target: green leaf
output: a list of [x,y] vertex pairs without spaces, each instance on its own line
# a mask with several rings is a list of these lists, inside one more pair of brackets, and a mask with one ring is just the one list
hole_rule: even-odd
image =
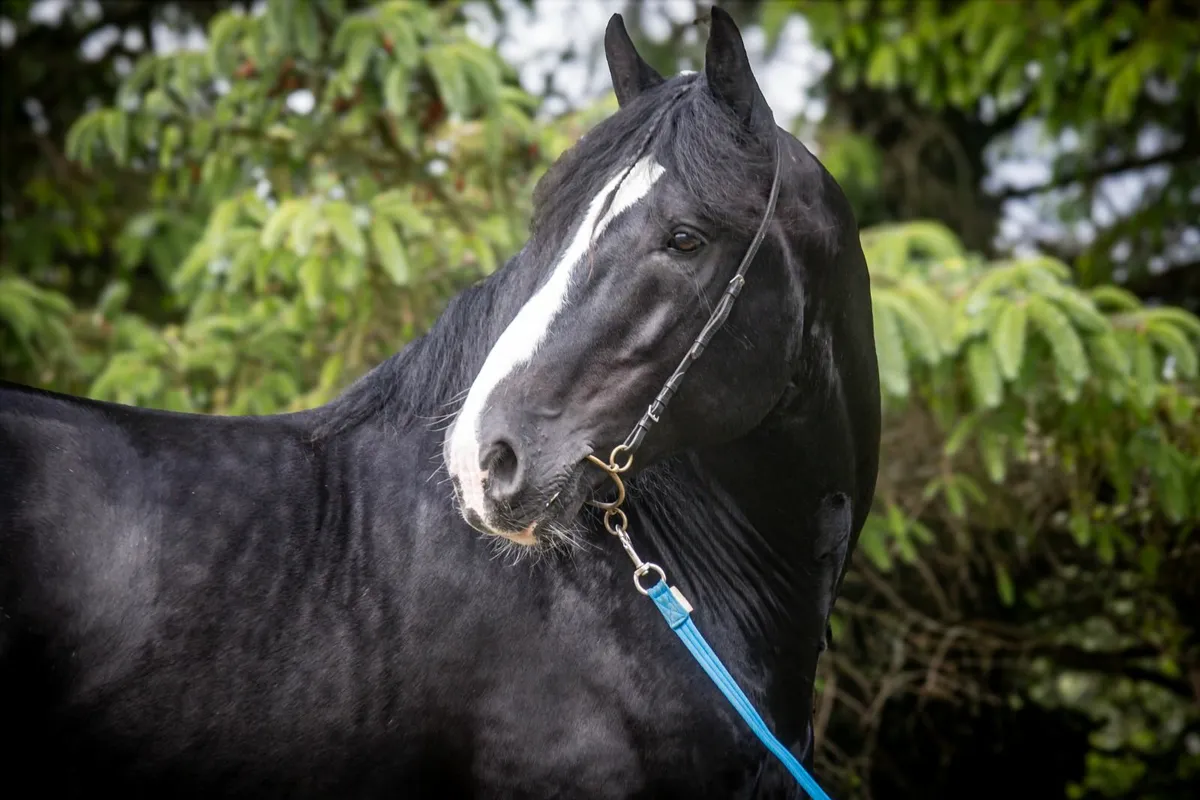
[[313,241],[317,232],[321,211],[319,204],[314,198],[308,198],[300,202],[300,207],[289,226],[291,246],[294,252],[301,257],[306,257],[311,252]]
[[1141,307],[1141,303],[1138,297],[1127,290],[1117,286],[1107,285],[1093,288],[1089,293],[1094,303],[1099,307],[1108,307],[1117,310],[1135,310]]
[[1059,368],[1064,376],[1079,384],[1087,379],[1089,372],[1089,366],[1081,340],[1065,314],[1043,297],[1033,295],[1028,298],[1027,309],[1030,317],[1050,345]]
[[1139,337],[1134,347],[1133,370],[1133,375],[1135,387],[1135,395],[1143,408],[1150,408],[1157,397],[1159,378],[1157,370],[1157,363],[1150,340],[1145,337]]
[[941,357],[940,347],[936,334],[929,324],[916,310],[911,302],[905,297],[889,291],[877,293],[877,301],[888,305],[894,313],[905,340],[920,359],[930,365],[938,363]]
[[407,285],[410,279],[408,260],[401,242],[395,230],[390,222],[383,218],[376,216],[372,221],[370,228],[371,240],[382,267],[395,284],[401,286]]
[[354,219],[354,210],[349,204],[343,201],[332,201],[325,206],[324,215],[331,227],[341,247],[349,254],[359,258],[365,254],[366,247],[363,235]]
[[103,127],[105,141],[114,158],[118,164],[124,165],[128,157],[128,117],[122,112],[115,109],[110,109],[105,112]]
[[867,67],[866,80],[868,84],[888,88],[897,85],[900,69],[897,50],[888,45],[879,42],[872,53]]
[[[281,51],[286,51],[290,48],[291,19],[293,15],[293,0],[267,0],[266,29],[269,40],[275,44]],[[300,0],[302,4],[306,1]]]
[[291,223],[302,208],[304,204],[295,198],[289,198],[279,205],[263,229],[260,239],[261,246],[267,250],[276,249],[282,244],[283,238],[290,229]]
[[299,280],[305,301],[308,307],[315,310],[324,305],[324,292],[323,288],[324,278],[322,260],[316,256],[311,256],[302,261],[298,274]]
[[1140,64],[1134,58],[1127,58],[1126,63],[1109,83],[1104,98],[1102,113],[1104,119],[1109,122],[1119,123],[1127,120],[1131,115],[1135,101],[1142,88],[1143,76]]
[[883,304],[873,304],[874,328],[877,350],[881,383],[887,393],[897,397],[907,397],[910,387],[907,361],[897,321],[892,309]]
[[1162,321],[1171,323],[1183,329],[1191,336],[1200,338],[1200,319],[1183,308],[1168,306],[1164,306],[1146,310],[1142,316],[1147,322],[1156,321]]
[[1197,377],[1198,365],[1198,357],[1197,350],[1180,329],[1165,321],[1158,319],[1147,323],[1147,333],[1160,347],[1174,358],[1176,370],[1181,377],[1187,380],[1193,380]]
[[1080,330],[1090,333],[1099,333],[1109,330],[1110,326],[1109,322],[1096,308],[1090,298],[1077,292],[1074,288],[1052,293],[1051,297],[1055,303],[1065,310],[1075,324]]
[[370,59],[377,46],[377,36],[374,30],[369,29],[358,33],[350,42],[341,75],[347,86],[352,86],[356,84],[362,79]]
[[972,412],[959,419],[951,433],[947,438],[943,451],[948,458],[953,458],[962,448],[982,419],[981,412]]
[[467,80],[461,59],[453,45],[444,45],[428,49],[425,55],[425,61],[434,78],[440,99],[450,111],[463,115],[468,115],[470,111],[470,99]]
[[1027,317],[1024,305],[1019,302],[1010,302],[1005,305],[992,329],[990,338],[1001,372],[1005,379],[1010,381],[1016,378],[1020,370],[1024,355]]
[[210,65],[210,69],[213,73],[222,75],[231,73],[235,66],[231,45],[234,39],[241,30],[246,19],[241,13],[233,11],[227,11],[219,14],[212,19],[209,26],[208,49]]
[[393,64],[387,74],[384,84],[385,107],[387,111],[399,118],[403,117],[407,110],[409,97],[408,92],[408,80],[409,76],[407,71],[401,64]]
[[321,57],[321,43],[319,23],[314,5],[309,0],[305,0],[295,7],[292,21],[297,49],[307,59],[315,62]]
[[942,485],[942,492],[945,498],[948,509],[953,516],[960,519],[965,519],[966,515],[966,504],[961,490],[953,480],[947,478]]
[[971,382],[971,386],[977,405],[983,408],[994,408],[1000,404],[1003,398],[1003,383],[996,357],[991,347],[983,340],[974,340],[967,348],[967,364]]
[[1087,346],[1093,362],[1102,366],[1112,373],[1121,376],[1128,376],[1131,368],[1131,362],[1128,353],[1120,343],[1115,334],[1110,331],[1101,335],[1087,338]]
[[1002,602],[1006,607],[1011,607],[1015,600],[1015,591],[1013,582],[1008,570],[1003,564],[995,563],[995,574],[997,591]]
[[978,440],[979,451],[989,478],[995,484],[1003,483],[1006,472],[1006,457],[1003,437],[999,432],[983,426],[979,431]]

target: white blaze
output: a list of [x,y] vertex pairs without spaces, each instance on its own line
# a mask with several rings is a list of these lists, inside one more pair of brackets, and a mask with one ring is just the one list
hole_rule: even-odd
[[[481,416],[494,389],[504,378],[531,360],[545,339],[552,323],[565,306],[574,273],[591,245],[617,216],[647,195],[665,169],[647,155],[635,164],[622,181],[620,173],[607,183],[591,202],[573,237],[556,262],[548,280],[525,304],[494,345],[472,385],[463,406],[448,433],[447,464],[450,475],[458,479],[463,507],[474,511],[483,519],[487,518],[484,503],[484,480],[486,475],[480,466],[481,448],[479,429]],[[607,212],[600,216],[606,197],[617,188]]]

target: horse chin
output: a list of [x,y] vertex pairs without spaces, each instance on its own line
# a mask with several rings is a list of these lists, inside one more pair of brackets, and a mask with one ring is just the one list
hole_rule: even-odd
[[580,461],[553,483],[558,488],[548,493],[550,498],[541,511],[532,517],[521,520],[490,520],[486,523],[471,512],[466,515],[468,524],[485,535],[499,537],[519,546],[538,547],[551,544],[567,535],[583,507],[584,503],[594,491],[596,482],[587,467],[587,461]]

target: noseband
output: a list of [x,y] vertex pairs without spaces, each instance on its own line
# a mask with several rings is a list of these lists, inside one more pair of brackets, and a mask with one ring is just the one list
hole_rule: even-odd
[[[828,796],[791,751],[777,739],[692,621],[693,608],[677,587],[668,585],[664,570],[657,564],[643,561],[633,548],[627,528],[628,520],[621,507],[627,497],[622,475],[633,466],[634,455],[677,391],[685,375],[726,321],[732,308],[744,285],[747,270],[759,250],[775,212],[780,186],[780,159],[778,134],[772,126],[774,137],[773,178],[763,218],[738,267],[709,318],[678,365],[623,443],[613,448],[607,463],[591,453],[588,460],[606,472],[616,486],[617,496],[612,502],[589,501],[591,505],[603,509],[605,528],[617,538],[634,565],[634,584],[639,592],[650,597],[665,620],[702,668],[760,740],[814,800],[829,800]],[[642,577],[655,572],[658,578],[648,588],[642,586]],[[657,121],[643,144],[645,150],[657,126]],[[807,731],[811,741],[811,724]]]

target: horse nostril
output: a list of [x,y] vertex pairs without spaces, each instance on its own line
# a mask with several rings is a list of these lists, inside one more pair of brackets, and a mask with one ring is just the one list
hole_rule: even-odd
[[484,467],[487,472],[488,490],[498,499],[510,495],[515,491],[519,476],[519,461],[516,451],[508,441],[500,440],[491,445],[484,460]]

